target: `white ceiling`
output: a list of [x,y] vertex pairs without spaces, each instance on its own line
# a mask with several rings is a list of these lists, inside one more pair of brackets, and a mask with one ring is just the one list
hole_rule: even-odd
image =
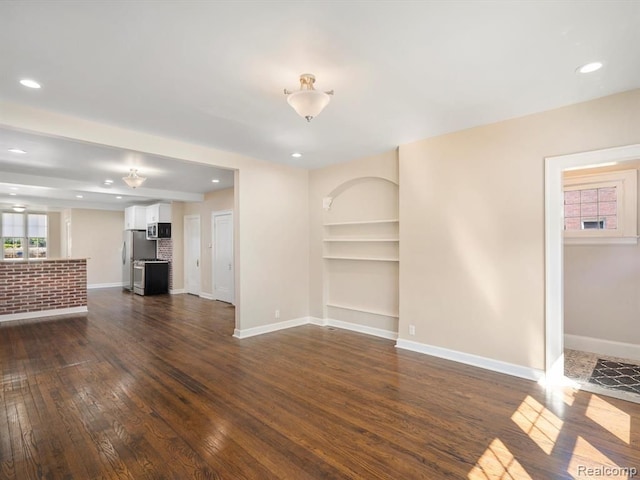
[[[125,2],[67,1],[2,1],[0,5],[0,99],[201,144],[270,161],[313,168],[382,152],[418,139],[545,110],[640,87],[640,1],[328,1],[129,1]],[[0,187],[28,175],[79,182],[57,189],[94,193],[104,175],[123,176],[132,162],[141,162],[141,173],[149,176],[148,189],[188,193],[201,191],[193,180],[206,177],[201,170],[144,155],[4,130],[0,138]],[[325,111],[308,124],[287,105],[282,89],[296,89],[300,73],[315,73],[317,89],[336,91]],[[6,153],[5,142],[16,143],[22,134],[35,147],[20,159]],[[576,67],[596,59],[604,62],[604,69],[588,75],[575,74]],[[44,85],[39,91],[23,88],[17,80],[31,77]],[[295,150],[305,154],[299,160],[289,156]],[[172,179],[168,184],[160,177],[161,170]],[[150,199],[160,197],[157,192],[147,192]],[[104,201],[113,206],[110,195]]]

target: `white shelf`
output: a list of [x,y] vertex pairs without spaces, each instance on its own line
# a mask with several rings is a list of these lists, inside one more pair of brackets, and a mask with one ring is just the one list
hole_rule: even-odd
[[355,225],[377,224],[392,223],[398,223],[400,219],[384,219],[382,220],[359,221],[342,222],[332,223],[327,223],[323,226],[332,226]]
[[399,262],[398,258],[373,257],[362,257],[340,256],[323,256],[324,259],[333,260],[345,260],[368,261],[372,261],[393,262]]
[[399,238],[339,238],[333,237],[335,238],[326,238],[322,240],[325,242],[399,242]]
[[395,313],[390,313],[379,311],[344,305],[327,303],[326,306],[328,307],[349,310],[364,313],[394,318],[399,318],[399,315]]

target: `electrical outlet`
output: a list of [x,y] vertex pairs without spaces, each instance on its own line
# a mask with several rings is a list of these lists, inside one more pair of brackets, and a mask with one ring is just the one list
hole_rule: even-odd
[[409,325],[409,334],[412,336],[416,335],[415,334],[415,325]]
[[275,311],[275,318],[278,319],[280,318],[280,311],[281,310],[277,309]]

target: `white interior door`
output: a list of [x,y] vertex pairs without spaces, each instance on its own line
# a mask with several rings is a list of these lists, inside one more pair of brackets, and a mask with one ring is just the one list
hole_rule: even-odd
[[201,290],[200,279],[200,217],[197,215],[189,215],[184,217],[184,263],[185,271],[184,275],[185,279],[185,292],[192,294],[199,295]]
[[214,299],[234,304],[234,273],[233,250],[233,216],[232,212],[214,212],[212,215],[213,265],[212,271],[213,277],[213,291]]

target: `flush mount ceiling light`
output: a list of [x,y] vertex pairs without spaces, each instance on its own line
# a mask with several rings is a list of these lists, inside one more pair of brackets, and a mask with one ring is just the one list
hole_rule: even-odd
[[296,158],[301,158],[302,156],[302,154],[298,152],[295,152],[291,154],[291,157]]
[[576,69],[576,72],[581,73],[591,73],[596,71],[602,68],[603,64],[600,62],[592,62],[581,66]]
[[320,114],[323,109],[327,106],[330,101],[330,96],[334,94],[333,90],[329,91],[319,91],[314,89],[315,76],[311,74],[302,74],[300,77],[300,90],[294,92],[284,89],[284,92],[287,97],[287,101],[292,108],[301,116],[309,122],[315,117]]
[[142,177],[137,174],[137,169],[130,169],[129,175],[122,178],[125,183],[130,187],[134,189],[142,185],[146,181],[147,177]]
[[12,148],[7,150],[9,151],[9,152],[17,154],[26,154],[26,151],[23,150],[18,148]]
[[24,212],[26,209],[26,207],[21,205],[14,205],[12,208],[14,212],[20,213]]
[[31,79],[21,79],[19,83],[24,86],[29,88],[36,89],[40,89],[41,85],[37,82]]

